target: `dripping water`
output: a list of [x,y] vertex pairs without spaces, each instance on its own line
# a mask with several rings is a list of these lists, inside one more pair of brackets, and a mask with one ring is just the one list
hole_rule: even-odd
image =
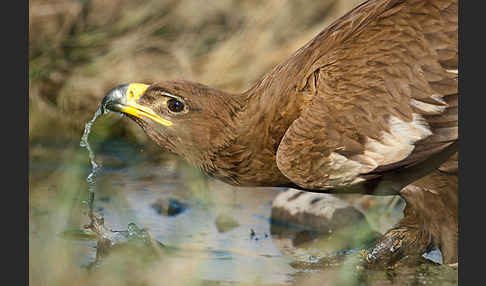
[[100,106],[96,111],[93,117],[85,126],[84,132],[81,138],[80,145],[88,150],[89,155],[90,163],[92,167],[91,171],[87,178],[89,195],[88,205],[89,207],[89,216],[91,220],[91,224],[93,221],[93,209],[94,199],[96,187],[96,174],[100,171],[102,166],[101,163],[97,163],[95,159],[95,155],[88,141],[88,137],[92,126],[98,117],[109,112],[109,111],[102,106]]

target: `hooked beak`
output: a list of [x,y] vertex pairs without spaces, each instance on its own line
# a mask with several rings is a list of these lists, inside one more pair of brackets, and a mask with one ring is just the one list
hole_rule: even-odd
[[152,109],[138,104],[137,100],[142,96],[149,86],[141,83],[131,83],[129,84],[119,85],[108,92],[103,99],[101,105],[103,109],[107,109],[112,111],[124,113],[139,118],[148,118],[160,124],[168,127],[172,125],[172,122],[162,118],[155,113]]

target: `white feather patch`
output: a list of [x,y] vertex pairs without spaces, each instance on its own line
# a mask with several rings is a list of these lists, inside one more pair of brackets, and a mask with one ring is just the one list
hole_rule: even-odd
[[380,140],[376,140],[368,137],[365,146],[364,154],[358,155],[349,158],[334,152],[327,158],[332,162],[321,165],[326,169],[321,171],[330,176],[326,184],[333,185],[352,183],[358,175],[371,171],[381,165],[385,165],[401,161],[411,154],[414,148],[414,143],[427,137],[432,134],[426,121],[420,114],[413,114],[413,120],[410,122],[406,122],[396,117],[390,117],[389,124],[390,128],[390,132],[383,131]]
[[330,154],[329,159],[332,161],[327,166],[325,173],[329,175],[329,182],[340,181],[345,181],[345,182],[353,180],[359,172],[361,168],[361,164],[357,162],[350,160],[346,157],[340,154],[334,152]]
[[413,114],[413,120],[410,122],[403,121],[395,117],[391,117],[389,121],[390,128],[390,132],[383,132],[380,140],[369,138],[365,146],[364,156],[372,158],[377,164],[377,166],[390,164],[405,159],[414,150],[414,143],[431,135],[432,133],[429,128],[427,123],[421,115],[417,114]]

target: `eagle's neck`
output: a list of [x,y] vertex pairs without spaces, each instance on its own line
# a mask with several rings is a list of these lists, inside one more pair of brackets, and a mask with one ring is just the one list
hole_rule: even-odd
[[[211,151],[207,153],[201,165],[201,169],[209,175],[233,185],[252,186],[287,186],[290,182],[279,170],[276,163],[276,154],[281,140],[287,129],[300,113],[300,105],[297,101],[296,94],[290,89],[286,89],[281,85],[274,87],[272,82],[265,77],[246,92],[234,96],[234,102],[239,104],[237,113],[230,124],[221,131],[216,143]],[[281,96],[283,92],[288,96]]]

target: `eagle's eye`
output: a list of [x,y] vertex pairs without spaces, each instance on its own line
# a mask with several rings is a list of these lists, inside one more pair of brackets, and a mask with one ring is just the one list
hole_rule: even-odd
[[176,99],[171,99],[167,101],[167,105],[169,110],[176,113],[183,111],[184,107],[184,103]]

